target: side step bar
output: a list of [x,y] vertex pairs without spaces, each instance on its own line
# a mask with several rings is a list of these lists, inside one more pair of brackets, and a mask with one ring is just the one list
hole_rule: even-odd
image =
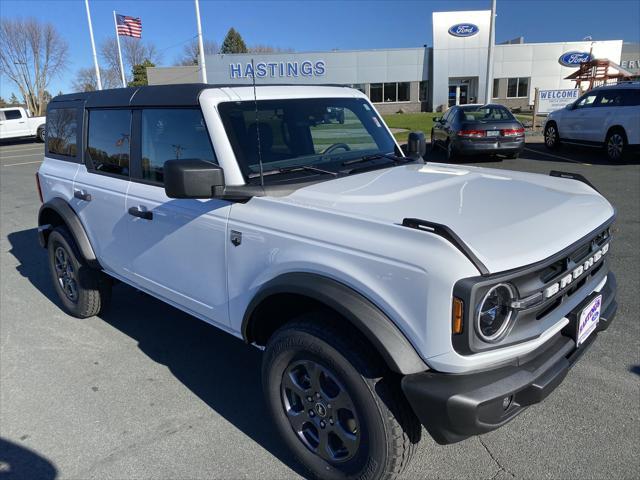
[[448,241],[469,259],[480,272],[483,275],[488,275],[490,272],[486,267],[477,257],[469,247],[454,231],[445,225],[414,218],[405,218],[402,222],[402,226],[428,232],[440,236]]

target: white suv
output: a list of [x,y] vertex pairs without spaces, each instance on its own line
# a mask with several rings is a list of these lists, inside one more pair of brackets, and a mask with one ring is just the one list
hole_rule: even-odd
[[555,149],[562,143],[569,143],[600,147],[604,146],[608,159],[613,162],[621,161],[627,154],[638,151],[640,144],[640,83],[635,82],[599,87],[586,93],[573,103],[562,109],[551,113],[547,118],[544,129],[545,145],[551,149]]
[[[99,314],[106,307],[115,278],[264,350],[263,387],[276,430],[315,478],[393,478],[406,467],[424,426],[439,443],[451,443],[498,428],[554,390],[587,347],[611,324],[617,308],[615,276],[609,270],[610,227],[615,216],[613,207],[580,176],[559,172],[543,175],[423,162],[424,135],[413,133],[404,153],[366,96],[351,88],[293,86],[221,87],[193,84],[123,89],[58,96],[48,105],[46,157],[36,177],[43,202],[38,218],[40,242],[48,251],[52,282],[66,312],[81,318]],[[225,358],[212,358],[211,369],[224,368]]]

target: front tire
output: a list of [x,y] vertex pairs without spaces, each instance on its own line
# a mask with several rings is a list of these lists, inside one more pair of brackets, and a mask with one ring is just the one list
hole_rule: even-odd
[[280,328],[269,340],[263,362],[263,384],[268,408],[280,434],[299,462],[307,468],[313,477],[330,480],[359,479],[392,479],[402,472],[408,464],[420,436],[421,428],[413,412],[399,390],[399,382],[388,373],[382,362],[359,343],[346,340],[347,335],[331,327],[328,316],[317,314],[299,319]]
[[111,292],[111,284],[107,276],[100,271],[87,266],[79,251],[73,238],[65,227],[58,226],[50,234],[48,240],[48,253],[50,270],[54,287],[67,313],[78,318],[87,318],[98,314],[105,308],[109,301]]
[[622,161],[626,152],[627,142],[626,136],[623,130],[614,130],[608,134],[605,143],[605,149],[608,161],[612,163],[617,163]]
[[553,150],[559,148],[560,144],[560,140],[557,125],[552,122],[545,126],[544,136],[545,145],[548,149]]

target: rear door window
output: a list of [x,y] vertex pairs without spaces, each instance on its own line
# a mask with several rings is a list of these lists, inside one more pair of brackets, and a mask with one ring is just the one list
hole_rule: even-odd
[[6,110],[4,111],[6,120],[13,120],[22,118],[21,110],[17,109],[13,109],[11,110]]
[[47,113],[46,120],[46,129],[47,153],[69,157],[75,157],[77,152],[77,108],[50,108]]
[[163,171],[166,160],[181,159],[199,159],[213,163],[217,162],[201,111],[194,108],[174,108],[172,109],[148,109],[142,110],[142,117],[141,140],[142,145],[141,160],[141,179],[148,181],[162,184],[164,180]]
[[88,167],[98,173],[102,173],[129,177],[130,141],[131,111],[123,109],[95,109],[89,111],[88,129],[87,152]]
[[622,106],[623,100],[624,91],[620,89],[612,89],[601,91],[599,96],[595,103],[596,106],[603,107],[607,107]]

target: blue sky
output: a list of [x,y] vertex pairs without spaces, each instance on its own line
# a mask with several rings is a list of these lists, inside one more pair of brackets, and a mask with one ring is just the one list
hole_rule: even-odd
[[[218,1],[200,0],[203,34],[207,38],[221,43],[228,28],[232,26],[238,30],[248,44],[265,44],[302,51],[341,49],[396,48],[431,45],[431,12],[438,11],[490,9],[490,0],[412,1],[321,1],[317,2],[287,1]],[[595,40],[621,39],[640,43],[640,2],[635,0],[497,0],[496,42],[523,35],[527,42],[562,41],[580,40],[589,34]],[[90,0],[96,43],[114,34],[112,9],[122,14],[141,17],[143,24],[143,38],[153,41],[162,54],[163,64],[170,65],[179,54],[183,45],[197,33],[193,0],[142,0],[132,1]],[[0,0],[0,15],[4,18],[32,16],[40,20],[55,23],[69,44],[70,63],[64,75],[53,82],[49,89],[54,94],[60,90],[68,91],[78,68],[93,66],[86,16],[83,0]],[[2,77],[0,84],[0,95],[6,99],[18,89]]]

